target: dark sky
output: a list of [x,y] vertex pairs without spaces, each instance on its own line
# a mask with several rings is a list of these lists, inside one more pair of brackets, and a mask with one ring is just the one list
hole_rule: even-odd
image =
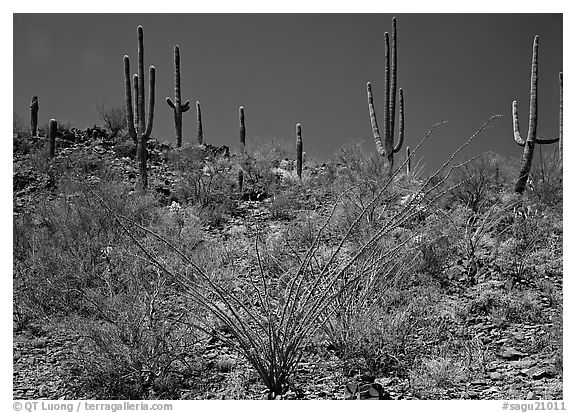
[[[132,72],[136,71],[137,25],[144,26],[145,66],[156,66],[156,106],[153,136],[162,141],[175,141],[172,109],[164,102],[167,96],[173,97],[173,45],[180,45],[183,100],[201,101],[205,139],[209,143],[238,148],[238,106],[245,106],[248,147],[258,139],[283,141],[291,146],[295,138],[295,124],[301,122],[305,151],[314,157],[326,159],[344,144],[362,140],[367,149],[375,151],[368,114],[365,84],[372,81],[377,113],[382,124],[384,65],[384,32],[392,30],[390,14],[14,14],[14,111],[27,121],[31,95],[38,95],[40,103],[39,122],[44,125],[50,118],[67,119],[80,129],[100,122],[94,106],[104,103],[109,106],[124,106],[123,55],[130,55]],[[558,72],[562,71],[562,14],[396,14],[398,33],[398,84],[405,90],[406,122],[405,143],[413,147],[434,123],[446,119],[449,123],[436,133],[420,154],[429,167],[436,166],[493,114],[505,115],[471,147],[470,154],[490,150],[519,158],[522,150],[512,140],[511,101],[518,99],[522,134],[527,130],[532,41],[535,34],[540,34],[539,105],[538,135],[545,137],[558,136]],[[184,113],[184,142],[192,142],[195,135],[195,110]]]

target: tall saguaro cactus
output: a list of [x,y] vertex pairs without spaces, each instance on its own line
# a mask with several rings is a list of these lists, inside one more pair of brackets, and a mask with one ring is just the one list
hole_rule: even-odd
[[563,74],[561,71],[559,74],[559,89],[560,93],[559,106],[559,149],[558,147],[559,153],[559,160],[561,165],[563,161]]
[[537,105],[538,83],[538,46],[539,36],[535,35],[533,43],[531,74],[530,105],[529,110],[529,125],[526,139],[522,139],[519,128],[517,101],[513,101],[512,106],[513,127],[514,137],[517,144],[524,147],[521,163],[520,174],[515,184],[514,192],[521,194],[525,191],[528,178],[531,168],[535,144],[551,144],[559,141],[559,138],[551,139],[547,140],[538,138],[536,134],[537,128]]
[[37,136],[38,114],[39,105],[38,102],[38,97],[36,96],[32,96],[31,105],[30,105],[31,127],[31,135],[33,136]]
[[145,103],[144,70],[144,57],[143,30],[142,26],[138,26],[137,32],[138,38],[138,74],[133,76],[134,86],[134,106],[132,102],[132,97],[130,77],[130,63],[128,54],[124,56],[125,99],[126,103],[126,114],[129,134],[137,144],[137,156],[139,168],[139,185],[141,189],[146,189],[148,185],[147,166],[147,142],[150,136],[152,130],[154,113],[155,91],[155,70],[154,66],[150,66],[149,71],[149,90],[150,94],[148,100],[148,117],[146,121]]
[[394,153],[399,152],[402,146],[404,138],[404,100],[403,91],[400,87],[398,91],[399,95],[398,110],[399,114],[398,141],[394,146],[394,136],[396,109],[397,58],[397,42],[396,19],[392,18],[392,44],[390,48],[389,35],[387,31],[385,34],[385,71],[384,94],[384,119],[382,135],[378,126],[374,107],[372,90],[370,82],[367,83],[367,92],[369,111],[373,134],[379,156],[385,157],[387,173],[391,175],[394,161]]
[[303,162],[303,145],[301,131],[301,125],[299,122],[296,126],[296,136],[297,134],[296,143],[296,167],[298,178],[301,179]]
[[173,109],[177,143],[177,147],[182,147],[182,114],[190,109],[190,102],[186,101],[183,105],[181,102],[180,60],[179,46],[175,45],[174,48],[174,82],[175,98],[174,103],[169,96],[166,99],[167,104]]
[[200,146],[204,143],[203,140],[203,136],[202,121],[200,103],[199,101],[196,101],[196,105],[197,123],[197,141]]
[[51,119],[49,123],[48,140],[48,155],[50,159],[54,158],[55,154],[55,141],[57,133],[57,122],[55,119]]
[[[245,147],[246,133],[245,122],[244,107],[240,106],[239,109],[239,130],[240,146],[240,150],[243,160],[246,151]],[[244,176],[244,172],[241,165],[238,171],[238,186],[241,191],[243,187]]]

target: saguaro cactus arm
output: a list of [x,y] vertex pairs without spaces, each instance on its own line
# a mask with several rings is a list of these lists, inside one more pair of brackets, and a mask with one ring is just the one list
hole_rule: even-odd
[[[519,128],[519,121],[518,114],[517,101],[513,101],[512,106],[513,129],[514,137],[515,142],[520,146],[525,147],[526,140],[522,138]],[[561,137],[548,139],[544,139],[536,137],[534,142],[537,144],[552,144],[558,142]]]
[[134,100],[135,104],[134,117],[134,125],[136,133],[136,140],[138,140],[138,134],[140,130],[140,121],[139,123],[140,116],[139,118],[140,114],[138,107],[138,103],[139,87],[138,75],[134,73],[133,78]]
[[378,154],[381,156],[384,156],[385,150],[382,144],[380,134],[373,102],[373,96],[370,82],[368,82],[366,87],[367,89],[367,95],[369,108],[369,112],[372,130]]
[[130,65],[129,56],[125,54],[124,59],[124,70],[125,92],[125,102],[126,118],[128,130],[128,134],[133,141],[136,141],[136,131],[134,125],[134,116],[133,107],[131,86]]
[[155,67],[150,65],[149,72],[149,88],[148,111],[148,115],[146,131],[145,130],[144,136],[147,140],[149,138],[152,130],[154,114],[155,94]]
[[397,143],[394,147],[393,152],[398,153],[403,145],[404,137],[404,99],[403,90],[401,87],[399,90],[399,114],[398,135],[398,139]]
[[196,100],[197,125],[197,138],[198,144],[202,145],[203,143],[203,135],[202,122],[201,113],[200,102]]

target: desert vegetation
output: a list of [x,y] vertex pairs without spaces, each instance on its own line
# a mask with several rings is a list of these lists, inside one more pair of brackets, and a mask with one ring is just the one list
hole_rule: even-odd
[[524,140],[520,135],[516,101],[513,105],[513,139],[525,149],[520,163],[489,151],[468,157],[470,144],[501,118],[498,114],[471,129],[439,168],[430,172],[414,163],[423,147],[451,123],[439,122],[401,154],[404,141],[404,91],[398,88],[398,138],[394,145],[397,84],[396,19],[392,20],[392,37],[385,36],[385,105],[380,129],[369,82],[367,86],[368,114],[377,151],[352,143],[337,150],[327,162],[305,155],[306,125],[296,124],[290,147],[250,142],[250,113],[238,107],[239,154],[210,144],[203,135],[200,102],[196,102],[196,134],[193,139],[182,135],[182,119],[191,102],[181,103],[180,51],[174,46],[174,99],[165,99],[174,114],[176,144],[163,143],[153,135],[156,69],[149,68],[148,107],[145,112],[144,51],[143,27],[138,27],[138,73],[131,76],[129,56],[124,57],[124,108],[98,106],[102,126],[77,130],[69,122],[51,119],[45,127],[39,127],[39,96],[32,97],[30,126],[15,114],[13,132],[14,198],[13,251],[14,398],[131,399],[539,399],[562,399],[562,239],[562,150],[534,157],[534,146],[562,140],[562,100],[560,96],[560,137],[548,141],[537,137],[538,37],[534,38],[528,133]]

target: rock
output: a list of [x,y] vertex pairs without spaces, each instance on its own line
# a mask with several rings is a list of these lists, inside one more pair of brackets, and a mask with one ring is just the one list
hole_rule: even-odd
[[528,369],[522,369],[521,373],[535,380],[537,380],[548,377],[548,378],[556,376],[556,370],[550,366],[542,367],[535,366]]
[[498,372],[493,372],[489,374],[490,379],[493,380],[501,380],[502,376],[502,374]]
[[391,400],[390,394],[388,392],[384,391],[382,386],[378,383],[373,383],[359,384],[355,382],[346,384],[344,391],[344,398],[347,400],[367,400],[371,399],[380,400]]
[[517,350],[511,347],[502,347],[498,355],[503,358],[512,360],[516,360],[523,357],[527,356],[528,354]]
[[537,398],[534,392],[531,391],[527,394],[526,399],[527,400],[537,400]]
[[536,363],[537,362],[533,359],[532,358],[528,358],[521,360],[517,361],[513,361],[509,364],[514,368],[521,369],[527,369],[535,365]]

